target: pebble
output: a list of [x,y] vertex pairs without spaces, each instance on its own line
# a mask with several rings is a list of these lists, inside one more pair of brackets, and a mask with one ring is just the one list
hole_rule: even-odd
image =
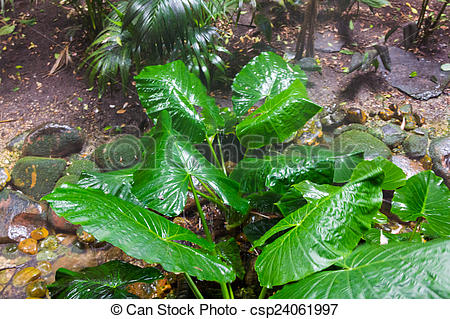
[[44,227],[41,227],[36,229],[31,232],[31,238],[35,239],[36,240],[41,240],[46,238],[49,234],[48,230]]
[[38,261],[36,268],[41,271],[41,275],[44,277],[50,274],[51,274],[52,270],[52,265],[47,261],[40,261],[39,263]]
[[41,276],[41,271],[34,267],[27,267],[16,273],[16,274],[13,278],[12,282],[14,287],[22,287],[37,279]]
[[0,271],[0,284],[7,284],[13,276],[16,270],[15,268],[11,268],[7,269]]
[[11,244],[6,245],[2,250],[1,255],[6,258],[9,259],[14,259],[18,257],[19,256],[19,252],[18,248],[16,244],[11,243]]
[[18,246],[18,249],[23,252],[28,254],[33,255],[37,254],[38,251],[37,240],[36,240],[32,238],[28,238],[21,241]]
[[11,179],[11,177],[8,170],[5,168],[0,168],[0,191],[4,188]]
[[77,237],[79,241],[83,243],[88,244],[94,243],[96,239],[95,238],[94,236],[87,232],[86,232],[80,228],[80,229],[77,230]]
[[393,111],[389,109],[384,109],[386,110],[379,111],[379,113],[378,114],[381,119],[385,121],[389,121],[394,117],[395,113]]
[[405,122],[404,130],[412,130],[416,128],[417,126],[414,116],[412,114],[408,114],[404,116],[403,119]]
[[365,124],[367,120],[367,116],[365,112],[362,110],[358,108],[354,107],[347,109],[346,116],[346,120],[348,123],[352,123]]
[[26,288],[26,292],[27,296],[34,298],[42,298],[46,296],[47,292],[46,283],[42,280],[36,280],[28,285]]
[[48,236],[47,238],[40,242],[39,247],[39,249],[48,250],[52,251],[57,249],[59,246],[59,242],[56,236]]

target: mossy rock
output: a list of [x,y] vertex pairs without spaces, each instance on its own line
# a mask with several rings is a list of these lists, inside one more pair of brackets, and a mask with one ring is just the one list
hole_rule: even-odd
[[54,189],[55,188],[62,186],[60,185],[67,184],[77,184],[78,180],[79,180],[79,176],[75,175],[66,175],[62,177],[56,182]]
[[367,160],[373,159],[380,156],[390,159],[392,154],[389,148],[381,141],[368,133],[357,130],[351,130],[343,133],[337,137],[334,141],[334,148],[335,152],[341,154],[354,152],[359,151],[364,151],[364,158]]
[[412,134],[406,138],[402,144],[405,152],[407,156],[414,159],[418,159],[423,157],[427,154],[428,142],[428,138],[425,136],[423,136]]
[[95,163],[93,161],[87,160],[73,160],[71,165],[67,167],[67,168],[64,173],[66,175],[73,175],[79,177],[83,171],[86,172],[98,172],[99,170]]
[[402,144],[402,143],[408,135],[407,133],[400,128],[400,126],[393,124],[386,124],[381,128],[383,132],[383,136],[382,141],[388,146],[392,148],[396,147]]
[[98,167],[106,171],[110,171],[122,169],[134,166],[135,165],[142,161],[144,148],[142,143],[139,139],[132,135],[121,135],[110,143],[104,144],[98,147],[94,152],[93,156]]
[[62,159],[57,159],[37,157],[24,157],[17,162],[12,171],[12,180],[14,186],[25,194],[30,196],[37,200],[52,191],[58,179],[62,176],[66,166],[66,161]]

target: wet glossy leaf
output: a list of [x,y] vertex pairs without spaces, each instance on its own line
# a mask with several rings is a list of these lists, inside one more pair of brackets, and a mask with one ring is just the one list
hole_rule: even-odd
[[163,278],[161,272],[155,268],[141,268],[119,260],[114,260],[95,267],[86,268],[77,273],[64,268],[59,268],[56,273],[56,278],[55,282],[48,286],[52,299],[110,299],[139,298],[126,290],[127,286],[134,283],[151,283],[156,280]]
[[153,133],[154,149],[150,150],[142,166],[134,175],[134,183],[132,191],[140,201],[151,208],[169,216],[179,215],[183,210],[186,202],[190,178],[193,178],[207,185],[228,205],[245,215],[248,209],[248,202],[239,195],[239,184],[229,178],[219,169],[214,166],[188,141],[172,130],[170,116],[163,111],[158,119],[158,125]]
[[392,233],[385,232],[380,229],[372,228],[363,235],[363,239],[369,244],[379,245],[395,243],[402,242],[408,242],[412,241],[413,242],[422,243],[422,238],[418,235],[411,237],[411,233],[392,234]]
[[150,117],[156,118],[159,113],[163,110],[167,110],[173,119],[173,123],[174,129],[185,135],[194,143],[199,143],[203,141],[206,135],[211,136],[215,134],[217,128],[224,126],[224,121],[213,98],[207,95],[206,89],[198,78],[187,70],[183,62],[179,60],[163,65],[149,66],[143,69],[138,76],[135,77],[137,91],[142,104],[147,111]]
[[[105,194],[99,190],[89,189],[84,189],[74,185],[63,185],[63,187],[55,189],[53,193],[46,195],[43,199],[48,201],[55,212],[72,223],[82,225],[84,230],[94,236],[101,241],[106,241],[121,249],[127,254],[138,259],[142,259],[148,263],[160,263],[165,270],[172,272],[185,272],[196,277],[201,280],[208,280],[221,282],[234,280],[235,274],[231,268],[226,265],[210,252],[214,250],[214,245],[205,239],[157,214],[114,196]],[[203,248],[198,249],[181,244],[180,241],[188,241]]]
[[287,216],[298,209],[306,204],[306,200],[303,197],[301,192],[295,188],[291,187],[288,192],[286,192],[276,204],[279,209],[283,215],[283,216]]
[[273,212],[278,212],[279,210],[276,204],[281,198],[281,196],[278,192],[267,191],[265,192],[260,192],[251,194],[246,197],[249,201],[250,207],[255,210],[261,213],[266,212],[268,213]]
[[442,178],[437,176],[431,171],[425,171],[411,177],[407,181],[405,186],[397,190],[392,201],[392,207],[391,211],[405,221],[414,221],[419,217],[425,218],[427,222],[427,227],[433,232],[443,237],[450,237],[450,191],[444,183]]
[[131,191],[133,182],[133,174],[139,168],[136,166],[131,168],[107,172],[102,173],[92,172],[83,172],[77,184],[78,185],[84,188],[100,189],[106,194],[110,194],[118,197],[124,200],[129,201],[137,205],[142,205],[136,197]]
[[264,248],[255,265],[259,280],[262,286],[270,287],[298,280],[332,265],[352,251],[361,239],[363,233],[370,228],[373,217],[381,206],[382,198],[381,184],[383,177],[382,169],[377,169],[355,181],[335,190],[329,195],[313,201],[287,216],[260,238],[254,245],[261,246],[269,238],[281,231],[287,231],[286,233]]
[[256,110],[243,121],[236,126],[236,134],[242,144],[247,148],[257,148],[274,143],[280,143],[292,135],[291,134],[302,127],[310,119],[317,113],[321,111],[321,107],[306,99],[306,89],[300,80],[295,80],[288,88],[277,95],[268,98],[264,104]]
[[391,299],[404,298],[450,298],[450,282],[448,274],[450,273],[450,240],[434,240],[427,243],[398,243],[380,246],[364,245],[345,258],[341,263],[346,269],[335,271],[326,271],[314,274],[295,283],[286,286],[272,297],[275,298],[289,299],[320,298],[342,299],[347,298],[364,298],[368,299],[377,298],[387,298]]
[[[300,79],[305,85],[307,81],[305,73],[297,66],[290,65],[279,56],[272,52],[264,52],[254,58],[245,66],[242,69],[235,78],[232,86],[233,94],[232,100],[234,112],[239,116],[245,116],[248,110],[258,102],[267,98],[272,98],[288,88],[295,80]],[[303,98],[308,97],[305,89]]]
[[406,175],[403,170],[388,160],[382,157],[378,157],[370,161],[364,161],[359,164],[353,172],[352,180],[356,179],[377,167],[381,168],[383,170],[385,177],[382,185],[382,189],[387,190],[394,190],[405,185],[406,181]]
[[243,279],[245,275],[245,269],[242,262],[240,255],[240,249],[235,239],[231,238],[225,241],[218,242],[216,246],[218,252],[220,256],[226,263],[232,267],[236,274],[238,278]]
[[[247,238],[251,243],[253,243],[259,239],[270,229],[278,223],[281,219],[279,218],[273,218],[269,219],[262,219],[258,221],[249,224],[244,227],[243,231]],[[266,244],[270,243],[278,237],[279,237],[277,233],[273,238],[267,239]]]

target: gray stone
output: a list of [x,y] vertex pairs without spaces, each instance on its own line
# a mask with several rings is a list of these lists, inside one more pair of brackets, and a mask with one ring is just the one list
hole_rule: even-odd
[[[427,100],[431,98],[439,96],[450,81],[450,72],[445,72],[440,69],[440,64],[436,62],[419,59],[412,53],[408,52],[396,47],[389,47],[389,53],[391,60],[391,72],[385,72],[385,78],[390,85],[416,99],[423,100]],[[412,77],[409,75],[413,72],[417,72],[416,76]],[[382,68],[382,63],[380,63],[380,67]]]
[[396,147],[402,144],[402,142],[406,139],[407,135],[407,133],[401,129],[398,125],[392,124],[387,124],[381,127],[381,129],[383,133],[382,141],[388,146],[392,148]]
[[310,57],[306,57],[301,59],[295,64],[298,65],[305,71],[321,71],[321,67],[319,66],[314,58]]
[[46,215],[47,207],[44,203],[35,201],[16,191],[5,189],[0,192],[0,243],[11,241],[18,241],[29,237],[31,232],[35,229],[46,225]]
[[450,188],[450,136],[446,136],[444,137],[438,138],[431,141],[429,148],[429,154],[432,160],[433,164],[433,169],[437,176],[441,176],[444,180],[447,186]]
[[364,157],[369,160],[380,156],[384,157],[388,159],[392,156],[390,149],[381,141],[368,133],[357,130],[350,130],[339,135],[334,141],[334,151],[341,154],[345,153],[349,153],[357,151],[364,151]]
[[131,167],[142,161],[142,154],[144,149],[141,140],[132,135],[121,135],[110,143],[104,144],[98,147],[94,152],[93,156],[98,167],[104,170],[108,170],[108,171],[121,169]]
[[8,170],[5,168],[0,167],[0,191],[4,188],[11,179],[11,177]]
[[63,157],[81,151],[84,141],[81,132],[78,130],[69,126],[55,123],[46,123],[36,128],[28,134],[24,141],[22,149],[22,156]]
[[411,134],[404,140],[402,144],[405,152],[407,156],[414,159],[418,159],[421,158],[427,154],[428,143],[428,139],[426,136],[422,136],[413,134]]
[[26,138],[30,131],[28,130],[27,130],[16,136],[9,141],[6,146],[6,149],[10,151],[21,151],[25,138]]
[[320,121],[323,129],[325,131],[332,131],[336,128],[344,124],[345,120],[346,114],[345,110],[338,108],[340,109],[338,109],[323,116],[322,116]]
[[393,155],[391,159],[392,163],[396,165],[401,168],[408,178],[421,172],[425,170],[420,162],[411,159],[405,156],[401,155]]
[[12,171],[12,184],[18,189],[37,200],[52,191],[57,181],[62,175],[66,166],[66,161],[62,159],[57,159],[37,157],[24,157],[17,162]]
[[369,130],[370,129],[366,126],[361,124],[355,123],[353,123],[348,125],[342,126],[334,130],[334,132],[333,132],[336,136],[348,131],[352,130],[356,130],[364,132],[368,132]]

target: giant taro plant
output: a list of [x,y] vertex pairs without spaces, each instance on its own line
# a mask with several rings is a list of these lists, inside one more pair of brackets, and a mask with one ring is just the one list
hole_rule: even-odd
[[[167,271],[183,274],[197,298],[204,297],[193,279],[219,282],[224,298],[233,298],[232,282],[245,274],[238,245],[233,238],[219,242],[212,235],[200,201],[200,197],[216,205],[225,215],[228,228],[239,227],[245,221],[244,233],[259,253],[255,267],[262,290],[259,297],[266,297],[268,289],[277,288],[273,298],[381,298],[396,297],[415,298],[450,297],[449,189],[430,171],[423,172],[407,180],[403,171],[384,158],[363,161],[363,153],[340,154],[318,147],[293,146],[280,153],[266,153],[271,143],[281,143],[322,109],[308,100],[305,85],[306,78],[302,70],[287,63],[274,53],[263,53],[248,63],[236,77],[232,86],[234,112],[219,109],[197,77],[188,71],[182,62],[178,61],[163,65],[145,67],[135,79],[142,104],[150,117],[156,120],[156,126],[141,139],[145,148],[144,161],[136,167],[106,173],[84,173],[77,185],[64,185],[45,197],[57,214],[82,227],[100,240],[109,242],[136,258],[159,264]],[[407,236],[387,234],[390,244],[380,245],[383,233],[373,225],[386,222],[386,217],[379,212],[383,199],[383,191],[395,191],[391,210],[404,220],[416,222],[416,229]],[[73,290],[89,286],[86,282],[93,271],[78,275],[63,272],[53,289],[58,297],[87,297]],[[229,176],[225,167],[221,141],[226,133],[235,135],[246,150],[244,157]],[[203,237],[169,220],[183,212],[189,191],[193,196],[204,231]],[[280,217],[248,223],[248,214],[251,209],[278,213]],[[199,144],[205,142],[211,155],[209,160],[200,151]],[[137,280],[157,279],[156,272],[152,278],[141,276]],[[421,235],[433,240],[423,244]],[[110,297],[117,293],[107,288]]]

